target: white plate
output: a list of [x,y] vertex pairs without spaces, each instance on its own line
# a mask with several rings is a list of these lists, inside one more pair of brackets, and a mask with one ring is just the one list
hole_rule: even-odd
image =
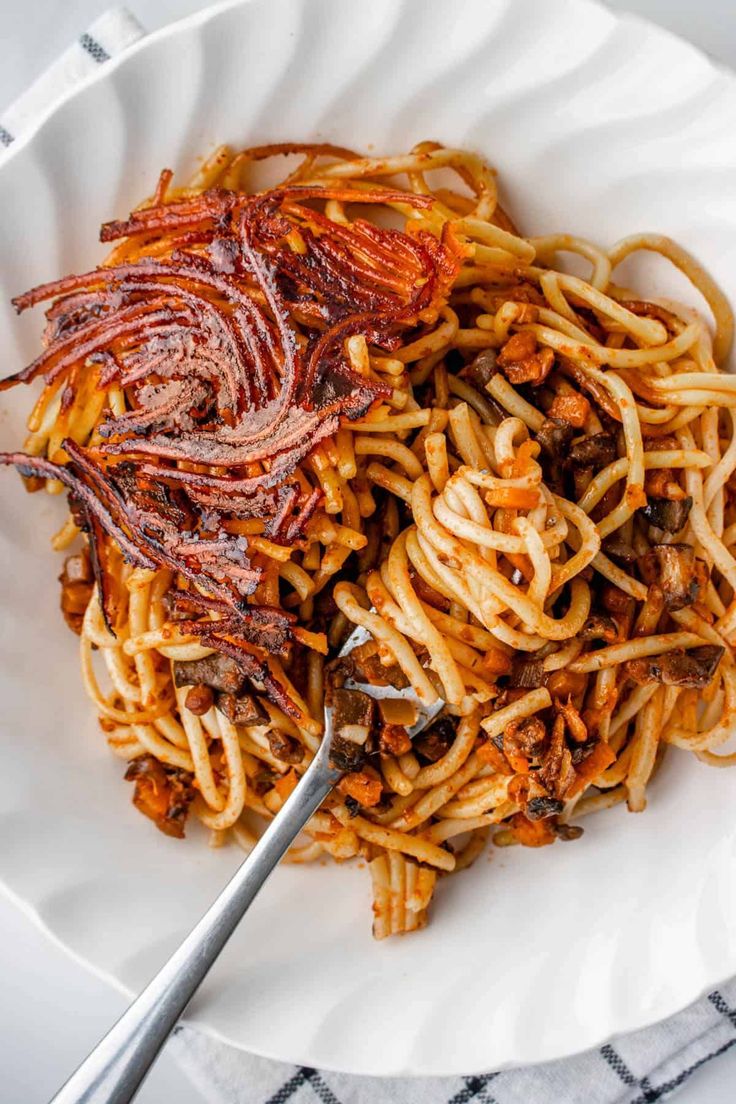
[[[366,149],[400,151],[427,137],[480,149],[500,168],[507,203],[527,233],[575,231],[605,243],[640,229],[670,233],[698,254],[736,300],[736,83],[691,47],[636,19],[620,19],[586,0],[413,0],[307,0],[255,0],[202,13],[143,41],[57,108],[30,139],[14,146],[0,168],[1,315],[4,374],[24,365],[38,346],[41,318],[14,318],[7,298],[36,282],[93,264],[102,256],[96,227],[148,193],[162,165],[183,173],[216,144],[318,138]],[[440,886],[429,929],[379,946],[371,940],[368,872],[335,865],[277,871],[190,1011],[190,1020],[226,1040],[264,1055],[369,1074],[465,1073],[566,1055],[670,1014],[736,969],[736,776],[673,752],[654,785],[647,814],[635,817],[618,808],[589,822],[582,841],[549,849],[500,852]],[[110,756],[79,685],[74,644],[57,611],[57,561],[46,545],[62,504],[39,495],[27,499],[14,474],[0,478],[3,512],[0,649],[3,677],[0,788],[0,875],[5,886],[56,938],[98,972],[131,991],[139,988],[189,928],[239,859],[234,848],[211,853],[199,839],[184,844],[163,837],[133,809],[120,762]],[[19,444],[28,391],[2,396],[1,447]],[[657,263],[645,276],[680,291]]]

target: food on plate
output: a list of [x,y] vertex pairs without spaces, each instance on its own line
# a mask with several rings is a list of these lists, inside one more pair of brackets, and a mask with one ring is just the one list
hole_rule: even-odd
[[[14,300],[19,312],[47,303],[43,350],[0,387],[42,382],[22,451],[1,454],[34,491],[66,496],[70,513],[52,543],[66,558],[60,579],[62,616],[80,639],[83,680],[112,751],[124,760],[136,807],[169,836],[182,837],[193,819],[209,828],[214,846],[233,838],[248,850],[288,797],[320,744],[326,683],[335,699],[335,755],[346,774],[288,856],[294,862],[364,857],[371,870],[376,938],[423,927],[438,876],[470,865],[487,843],[538,846],[577,839],[587,814],[624,802],[643,811],[648,783],[669,748],[687,749],[709,764],[731,765],[736,755],[723,752],[736,711],[736,434],[736,378],[723,371],[734,331],[730,306],[704,270],[677,243],[653,234],[636,234],[607,249],[565,233],[525,238],[498,200],[495,172],[475,153],[424,142],[404,155],[369,158],[329,145],[291,144],[216,153],[188,187],[176,187],[166,169],[149,201],[100,233],[113,250],[97,269],[34,288]],[[659,253],[691,280],[713,317],[618,282],[618,264],[641,250]],[[349,679],[414,690],[424,704],[442,697],[448,705],[426,731],[408,736],[417,714],[409,702],[375,702],[343,684]],[[256,163],[287,156],[290,172],[279,185],[255,187]],[[336,655],[355,625],[370,637],[345,658]],[[562,267],[570,253],[587,267],[584,279]]]

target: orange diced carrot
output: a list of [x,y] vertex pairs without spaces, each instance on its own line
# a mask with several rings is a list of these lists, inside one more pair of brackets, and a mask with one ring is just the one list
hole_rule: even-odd
[[382,785],[379,776],[372,777],[375,772],[359,771],[346,774],[338,785],[338,790],[347,796],[351,796],[361,805],[367,807],[374,806],[380,802],[382,795]]
[[576,428],[583,428],[590,413],[590,404],[584,396],[576,393],[570,393],[556,396],[547,412],[549,417],[559,419],[566,422]]
[[486,740],[476,748],[476,754],[479,760],[484,763],[493,766],[500,773],[509,775],[512,771],[502,751],[490,740]]
[[483,668],[485,673],[493,675],[506,675],[510,673],[512,666],[512,660],[506,653],[499,648],[491,646],[487,650],[481,662]]
[[322,632],[312,632],[296,625],[292,630],[294,638],[312,650],[322,655],[328,655],[328,644],[326,635]]
[[540,847],[554,842],[556,837],[548,821],[544,819],[534,821],[530,820],[521,812],[512,817],[510,823],[513,834],[521,845],[532,847]]
[[498,355],[497,362],[501,368],[521,362],[532,356],[537,351],[537,339],[532,331],[521,331],[514,334],[505,342]]
[[274,783],[274,787],[282,800],[286,800],[296,786],[298,781],[298,777],[296,771],[292,768],[285,774],[277,778]]
[[410,751],[412,747],[412,743],[404,725],[384,724],[380,732],[379,739],[379,747],[382,754],[397,756],[402,755]]
[[514,509],[534,509],[539,503],[539,492],[533,488],[521,488],[503,487],[486,493],[485,498],[488,505],[492,507]]
[[567,800],[583,791],[588,783],[594,780],[609,766],[616,760],[616,754],[606,742],[600,742],[586,758],[575,768],[576,778],[565,794]]
[[538,443],[530,439],[523,442],[518,448],[515,459],[511,464],[511,477],[522,477],[528,474],[531,468],[531,461],[540,451]]

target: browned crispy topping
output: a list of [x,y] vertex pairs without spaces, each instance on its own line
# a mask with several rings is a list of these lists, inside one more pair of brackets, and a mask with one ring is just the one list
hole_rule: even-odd
[[537,774],[537,779],[546,789],[553,796],[564,798],[570,785],[574,782],[575,774],[572,762],[571,753],[566,744],[565,737],[565,720],[562,715],[558,713],[553,724],[549,747],[543,759],[542,764]]
[[[60,479],[74,497],[77,515],[88,532],[105,616],[112,632],[116,624],[115,596],[105,586],[105,539],[114,540],[129,563],[142,568],[167,567],[190,597],[194,591],[217,603],[223,618],[194,630],[204,642],[230,655],[241,650],[248,678],[262,671],[267,653],[286,654],[290,645],[292,617],[248,602],[262,577],[245,537],[228,531],[229,519],[264,519],[270,540],[290,544],[299,538],[321,498],[321,490],[306,490],[293,475],[301,461],[345,419],[357,419],[389,391],[383,384],[353,371],[345,349],[345,339],[359,332],[373,345],[389,352],[445,296],[465,252],[448,228],[441,241],[425,231],[410,234],[378,227],[360,218],[343,227],[309,205],[316,199],[387,203],[393,194],[383,190],[354,192],[344,187],[286,187],[250,196],[217,188],[167,205],[163,182],[153,205],[102,228],[101,240],[167,234],[171,255],[108,266],[41,286],[13,300],[19,312],[50,298],[45,350],[31,365],[0,383],[0,390],[43,374],[47,384],[62,380],[66,404],[72,401],[80,367],[95,365],[100,386],[119,385],[131,399],[131,409],[101,421],[99,445],[84,448],[65,438],[66,466],[22,453],[0,454],[0,464],[14,464],[25,476]],[[278,704],[289,698],[267,676],[259,679]],[[402,197],[420,210],[432,203],[425,196]]]

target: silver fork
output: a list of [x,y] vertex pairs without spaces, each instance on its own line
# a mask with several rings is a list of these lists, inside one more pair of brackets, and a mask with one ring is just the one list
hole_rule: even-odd
[[[186,1007],[276,865],[344,773],[330,765],[330,748],[333,732],[332,708],[325,708],[325,734],[316,756],[280,811],[207,912],[157,974],[54,1097],[51,1104],[126,1104],[133,1099],[159,1052]],[[373,686],[347,679],[345,688],[360,690],[375,698],[403,698],[411,701],[417,709],[417,722],[406,731],[413,737],[423,730],[437,715],[445,703],[439,698],[430,707],[421,703],[410,687],[399,691],[391,686]],[[371,637],[363,628],[355,628],[339,653],[342,658]]]

